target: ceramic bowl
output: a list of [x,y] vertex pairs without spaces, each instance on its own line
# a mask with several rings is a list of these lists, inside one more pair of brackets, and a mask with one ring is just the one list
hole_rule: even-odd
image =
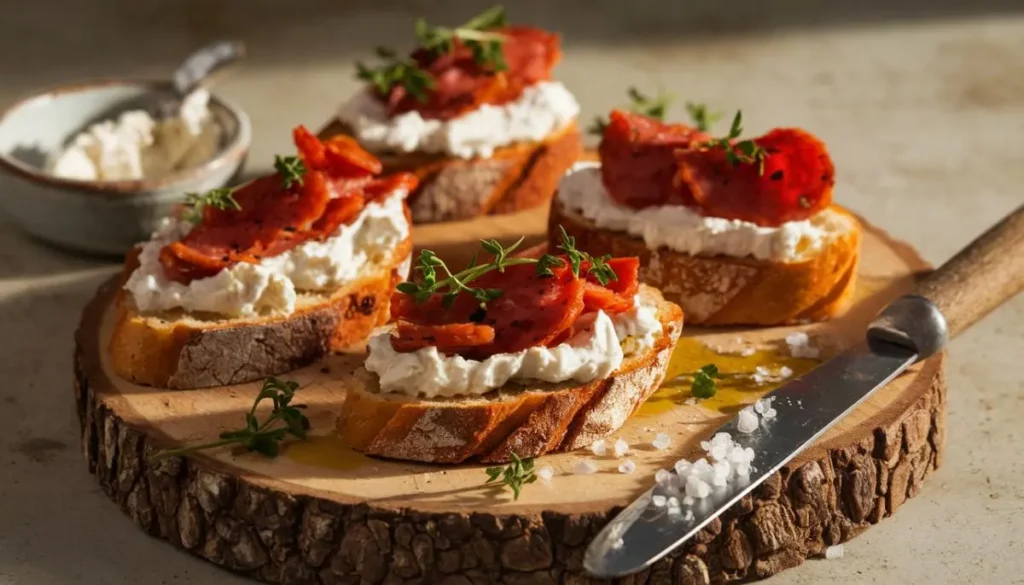
[[107,80],[51,88],[18,102],[0,114],[0,210],[29,234],[63,247],[99,254],[122,254],[135,243],[148,238],[175,204],[182,200],[186,192],[203,192],[229,184],[241,170],[251,144],[251,124],[247,115],[237,107],[213,95],[208,107],[222,130],[221,146],[217,155],[205,164],[158,178],[127,181],[87,181],[59,178],[46,173],[46,161],[71,138],[90,124],[154,92],[167,92],[168,84],[158,82]]

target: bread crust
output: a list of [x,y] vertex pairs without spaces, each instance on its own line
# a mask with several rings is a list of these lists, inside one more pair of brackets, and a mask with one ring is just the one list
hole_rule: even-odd
[[[183,318],[179,312],[158,316],[140,315],[128,294],[122,288],[115,301],[115,321],[109,345],[110,364],[116,374],[136,384],[175,389],[189,389],[233,385],[281,374],[314,363],[330,351],[342,351],[363,343],[376,326],[388,321],[390,295],[400,278],[399,267],[412,253],[411,236],[397,247],[389,265],[379,267],[359,280],[328,295],[300,295],[300,306],[289,315],[267,317],[202,321]],[[136,252],[126,262],[124,279],[137,267]]]
[[676,304],[666,301],[652,288],[642,287],[642,294],[658,303],[658,316],[664,330],[652,348],[640,355],[628,357],[610,377],[583,384],[513,383],[483,396],[427,399],[375,392],[377,377],[363,369],[356,374],[354,387],[348,389],[336,429],[344,441],[354,449],[365,454],[395,459],[452,464],[471,460],[489,463],[508,462],[513,454],[522,457],[534,457],[551,452],[578,449],[619,429],[629,416],[658,388],[664,377],[668,362],[682,327],[683,312]]
[[[581,138],[577,125],[573,123],[539,142],[514,144],[497,149],[489,158],[460,159],[439,154],[419,153],[373,153],[384,163],[384,173],[409,172],[420,178],[420,185],[409,197],[414,223],[424,223],[467,219],[483,215],[510,213],[543,205],[550,202],[562,176],[575,163],[582,152]],[[342,134],[354,136],[352,129],[336,119],[319,132],[322,139]]]
[[680,305],[686,314],[688,324],[707,326],[744,325],[771,326],[826,320],[842,313],[851,303],[855,289],[861,234],[860,222],[844,208],[833,205],[828,209],[847,219],[850,227],[831,240],[820,253],[801,261],[785,263],[754,259],[722,256],[694,256],[663,248],[651,251],[643,240],[623,232],[601,229],[575,211],[567,209],[555,198],[549,216],[549,238],[555,238],[560,226],[576,239],[577,247],[594,255],[635,256],[640,258],[640,276],[642,281],[661,290],[666,298]]

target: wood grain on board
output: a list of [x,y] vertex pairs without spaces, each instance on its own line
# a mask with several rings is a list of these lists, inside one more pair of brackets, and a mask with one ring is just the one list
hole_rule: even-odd
[[[109,304],[116,282],[103,287],[84,313],[77,340],[75,381],[85,454],[102,488],[144,530],[225,567],[268,581],[287,583],[588,583],[581,566],[584,548],[613,512],[651,485],[653,473],[680,458],[698,456],[698,443],[759,392],[738,393],[737,403],[712,409],[661,396],[662,405],[643,409],[617,434],[631,444],[636,473],[619,474],[614,457],[594,458],[601,469],[596,475],[574,475],[573,467],[590,453],[548,455],[537,462],[557,470],[552,485],[530,484],[517,502],[498,487],[484,485],[483,466],[445,467],[366,459],[327,436],[292,446],[276,460],[223,450],[187,459],[170,458],[149,466],[144,457],[155,450],[215,438],[219,432],[238,426],[254,397],[257,384],[184,392],[134,386],[111,375],[103,351],[110,328]],[[880,391],[814,445],[707,528],[696,539],[646,572],[619,583],[704,583],[766,577],[848,539],[895,511],[941,462],[945,431],[944,355],[919,364]],[[684,329],[685,343],[735,350],[740,339],[770,354],[783,348],[786,333],[806,330],[826,357],[861,338],[864,326],[886,302],[914,288],[915,274],[928,268],[914,250],[867,225],[865,232],[858,299],[848,315],[828,323],[751,331]],[[415,228],[415,245],[431,248],[457,265],[468,258],[480,237],[541,242],[547,213],[533,212]],[[308,404],[314,433],[329,434],[350,373],[360,356],[346,354],[286,376],[301,383],[300,400]],[[672,446],[662,453],[649,445],[657,431],[672,435]]]

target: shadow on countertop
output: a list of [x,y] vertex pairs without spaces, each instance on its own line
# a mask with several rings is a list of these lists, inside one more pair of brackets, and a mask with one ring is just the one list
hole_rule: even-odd
[[[152,75],[167,74],[187,52],[210,39],[232,37],[247,41],[251,63],[263,66],[287,65],[296,67],[366,55],[374,45],[410,46],[413,19],[421,15],[436,23],[455,24],[493,4],[493,0],[301,0],[285,3],[275,0],[185,0],[178,2],[143,0],[129,3],[116,1],[43,0],[15,5],[0,23],[0,69],[9,80],[62,79],[90,74]],[[1024,2],[1017,0],[794,0],[722,2],[718,0],[518,0],[505,3],[513,22],[534,24],[563,32],[567,47],[701,43],[710,39],[847,26],[905,24],[917,21],[1024,13]]]

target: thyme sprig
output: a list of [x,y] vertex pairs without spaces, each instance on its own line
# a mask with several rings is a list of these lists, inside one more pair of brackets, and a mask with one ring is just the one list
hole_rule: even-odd
[[374,69],[368,67],[360,61],[356,63],[358,79],[365,81],[372,85],[376,92],[381,95],[387,95],[395,85],[401,85],[416,101],[425,102],[428,98],[428,92],[436,86],[433,77],[427,72],[419,68],[414,60],[399,58],[394,50],[386,47],[376,47],[375,52],[378,57],[384,60],[384,64]]
[[[504,7],[497,5],[472,18],[461,26],[451,28],[431,25],[423,18],[415,20],[414,29],[420,48],[427,50],[436,57],[453,52],[457,40],[471,51],[475,64],[494,72],[499,72],[507,69],[502,48],[505,36],[491,31],[506,25],[507,21]],[[429,91],[435,87],[435,81],[431,74],[423,69],[412,58],[401,58],[393,48],[377,47],[374,54],[385,62],[374,69],[361,62],[356,63],[358,79],[368,82],[379,95],[386,95],[396,86],[402,86],[416,101],[427,102]]]
[[511,456],[511,462],[503,466],[488,467],[485,471],[488,477],[484,485],[499,481],[505,486],[512,490],[514,500],[518,500],[523,486],[535,482],[537,478],[534,468],[534,458],[521,459],[514,452]]
[[424,18],[417,19],[414,26],[415,33],[421,47],[430,51],[437,57],[454,51],[456,39],[472,51],[475,63],[496,72],[507,69],[502,50],[502,44],[505,39],[503,35],[489,31],[505,26],[507,19],[503,6],[497,5],[468,20],[468,21],[459,27],[451,28],[430,25]]
[[[427,302],[434,293],[444,294],[442,301],[444,307],[450,308],[460,293],[470,294],[477,300],[482,308],[489,302],[502,296],[502,289],[471,287],[471,283],[485,274],[496,270],[500,272],[511,266],[534,264],[539,276],[552,276],[554,268],[565,265],[566,261],[558,256],[546,254],[538,258],[516,257],[512,255],[523,243],[524,237],[509,246],[504,246],[495,239],[481,240],[481,249],[493,257],[488,263],[476,264],[476,255],[465,270],[454,272],[433,251],[425,249],[420,252],[415,269],[419,275],[419,280],[401,282],[395,287],[399,292],[410,295],[418,305]],[[575,239],[561,227],[561,242],[557,248],[565,253],[570,268],[575,276],[579,277],[587,264],[584,275],[593,277],[603,285],[618,278],[614,270],[609,264],[610,255],[595,257],[576,248]]]
[[693,123],[697,129],[703,132],[709,131],[711,127],[721,119],[721,113],[710,109],[706,105],[702,103],[687,102],[685,107]]
[[296,156],[285,156],[275,155],[274,167],[276,171],[281,178],[283,188],[290,189],[294,184],[303,185],[303,178],[307,171],[302,159]]
[[742,133],[742,112],[738,110],[732,121],[729,132],[726,137],[714,139],[701,145],[705,148],[722,148],[728,161],[734,166],[742,164],[750,164],[758,166],[759,175],[763,175],[765,162],[767,155],[765,149],[752,140],[748,139],[733,143],[732,141],[739,137]]
[[197,224],[202,222],[205,207],[209,207],[221,210],[226,210],[230,209],[241,210],[241,206],[233,196],[233,188],[218,188],[209,191],[204,194],[200,194],[192,192],[186,194],[184,203],[188,210],[183,218],[191,223]]
[[[168,457],[187,455],[195,452],[224,446],[235,445],[243,446],[249,451],[257,452],[269,457],[275,457],[279,452],[279,442],[290,435],[299,439],[305,439],[310,425],[308,418],[301,412],[307,405],[291,403],[298,388],[298,382],[271,377],[265,381],[250,410],[245,416],[246,425],[240,429],[221,433],[217,441],[157,452],[147,459],[151,462]],[[266,400],[273,402],[273,409],[267,418],[261,422],[257,416],[257,410],[261,403]]]
[[[660,92],[653,97],[643,94],[635,87],[630,87],[627,92],[630,102],[627,108],[631,112],[660,120],[664,120],[668,108],[676,98],[670,94]],[[589,134],[601,136],[607,127],[607,121],[600,117],[596,117],[588,129]]]
[[707,364],[694,373],[691,388],[692,395],[697,398],[709,398],[714,396],[717,391],[716,380],[722,378],[718,367],[714,364]]

